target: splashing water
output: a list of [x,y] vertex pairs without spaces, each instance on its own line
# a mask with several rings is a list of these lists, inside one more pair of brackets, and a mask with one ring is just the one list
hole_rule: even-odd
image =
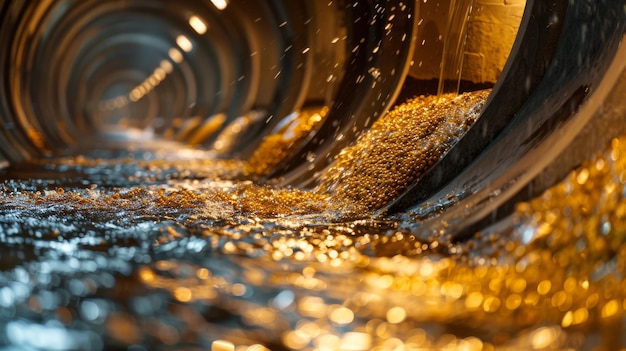
[[398,107],[379,122],[352,147],[345,150],[314,191],[275,188],[238,180],[248,161],[210,160],[204,152],[170,148],[165,145],[21,164],[3,171],[0,195],[0,345],[25,349],[88,350],[108,349],[319,350],[519,350],[616,348],[623,343],[625,245],[624,139],[615,139],[608,148],[539,198],[519,205],[512,221],[496,232],[478,234],[462,244],[437,237],[424,238],[397,219],[371,213],[420,175],[426,164],[446,151],[472,121],[488,92],[479,92],[458,97],[418,98]]
[[472,12],[473,4],[473,0],[451,0],[450,5],[443,46],[443,52],[440,70],[438,90],[438,95],[449,94],[455,94],[459,92],[461,78],[467,38],[468,20]]

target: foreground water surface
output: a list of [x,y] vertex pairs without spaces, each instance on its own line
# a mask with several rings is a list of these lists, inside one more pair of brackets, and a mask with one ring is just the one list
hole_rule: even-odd
[[[461,242],[420,230],[418,218],[410,213],[390,216],[372,209],[388,192],[369,197],[363,169],[351,173],[345,157],[318,188],[310,191],[272,187],[241,179],[246,166],[236,161],[214,160],[204,152],[158,145],[18,164],[0,172],[0,343],[5,350],[32,349],[61,350],[493,350],[616,350],[626,345],[623,323],[626,306],[626,155],[626,139],[616,139],[601,152],[537,199],[518,205],[515,213],[494,228],[489,228]],[[389,189],[404,185],[402,178],[381,185]],[[378,169],[373,179],[388,179],[389,170]],[[438,139],[422,150],[448,147]],[[388,143],[385,152],[399,145]],[[373,128],[386,136],[389,130]]]

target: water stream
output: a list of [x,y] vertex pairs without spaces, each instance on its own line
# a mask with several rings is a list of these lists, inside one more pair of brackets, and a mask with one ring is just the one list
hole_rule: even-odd
[[463,59],[465,52],[465,47],[467,39],[467,29],[469,22],[469,18],[472,12],[473,0],[451,0],[448,14],[447,23],[443,38],[443,49],[442,60],[440,64],[440,71],[438,89],[438,95],[453,93],[458,93],[462,76]]
[[[626,171],[624,139],[616,139],[604,151],[538,199],[519,205],[513,218],[462,243],[415,229],[413,219],[376,213],[337,190],[309,191],[262,186],[238,179],[245,166],[240,161],[214,160],[205,152],[162,143],[111,150],[95,150],[85,155],[24,163],[2,171],[0,189],[0,344],[6,349],[108,350],[520,350],[612,349],[621,344],[626,285],[623,275],[626,249],[623,215],[625,204],[621,175]],[[384,142],[402,151],[404,125],[399,117],[422,110],[453,117],[460,100],[432,98],[400,106],[361,139],[362,152],[373,154]],[[369,162],[357,152],[345,151],[343,164]],[[358,187],[359,178],[344,178],[335,181]],[[452,126],[441,123],[430,126],[435,132]],[[445,144],[445,140],[426,140],[432,147]],[[371,168],[386,171],[373,162]],[[379,188],[384,195],[391,187]]]

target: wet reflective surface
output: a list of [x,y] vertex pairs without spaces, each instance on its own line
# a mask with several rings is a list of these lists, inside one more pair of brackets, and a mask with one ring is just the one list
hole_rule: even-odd
[[[324,140],[307,138],[301,142],[313,149],[335,147],[337,152],[388,109],[398,94],[408,70],[414,45],[416,3],[395,0],[366,2],[353,1],[259,1],[191,0],[179,3],[163,0],[108,0],[90,3],[78,0],[35,1],[7,1],[0,5],[0,45],[7,54],[0,57],[0,70],[6,79],[0,86],[0,162],[18,162],[40,157],[75,154],[96,143],[105,146],[119,140],[172,140],[232,157],[250,157],[265,137],[276,130],[296,112],[313,107],[327,106],[328,116],[307,131],[311,134],[324,126]],[[294,157],[295,152],[283,156],[267,173],[277,167],[297,167],[309,159]],[[325,157],[316,160],[323,169]],[[335,153],[325,150],[330,159]]]
[[520,350],[620,349],[626,342],[622,340],[626,293],[625,267],[626,169],[626,139],[614,139],[607,148],[537,199],[519,204],[514,215],[460,243],[415,228],[418,219],[371,214],[352,200],[319,191],[272,188],[237,179],[245,165],[238,161],[213,160],[208,153],[164,144],[95,152],[82,156],[19,164],[2,171],[0,210],[0,342],[6,349],[243,350]]
[[[626,194],[626,143],[614,126],[623,124],[622,94],[613,78],[624,74],[624,51],[615,56],[623,37],[625,7],[619,2],[531,1],[520,23],[522,1],[505,1],[499,9],[523,28],[506,66],[493,68],[505,76],[492,89],[460,96],[418,97],[385,114],[397,95],[408,70],[418,73],[424,61],[412,53],[414,46],[441,48],[439,92],[457,91],[465,56],[476,65],[484,52],[509,52],[511,42],[469,49],[477,41],[476,31],[503,33],[491,19],[487,29],[474,28],[487,4],[482,2],[473,25],[466,22],[472,2],[452,1],[445,32],[440,34],[428,12],[441,3],[390,1],[203,1],[111,0],[95,2],[62,0],[0,3],[0,45],[8,54],[0,56],[0,70],[7,76],[0,88],[0,167],[0,195],[0,348],[7,350],[460,350],[616,350],[624,347]],[[583,165],[544,193],[496,217],[499,208],[512,205],[524,186],[529,200],[587,157]],[[581,154],[605,142],[594,158]],[[541,171],[547,180],[532,182]]]

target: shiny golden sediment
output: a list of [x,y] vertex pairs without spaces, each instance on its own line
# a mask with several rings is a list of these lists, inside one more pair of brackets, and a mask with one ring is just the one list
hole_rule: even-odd
[[[272,286],[295,292],[287,313],[279,307],[244,303],[230,305],[238,313],[254,316],[250,323],[279,331],[284,346],[296,350],[574,350],[623,350],[622,334],[626,303],[626,138],[612,140],[609,149],[586,162],[561,182],[533,200],[518,205],[511,225],[501,232],[475,236],[468,243],[450,244],[444,250],[438,251],[442,244],[418,242],[410,232],[386,231],[353,232],[355,222],[341,226],[329,226],[322,230],[304,224],[293,232],[274,232],[262,256],[256,256],[242,283],[228,285],[222,282],[230,276],[213,276],[209,279],[199,278],[182,288],[176,279],[154,276],[158,266],[141,274],[145,285],[169,289],[178,301],[227,298],[214,292],[214,287],[221,283],[229,294],[239,296],[241,290]],[[234,239],[223,251],[232,254],[243,254],[250,248]],[[300,321],[287,330],[280,327],[289,313],[295,313]],[[197,267],[197,277],[209,276],[204,267]],[[239,333],[222,336],[235,342]],[[421,251],[408,250],[409,245]]]
[[[242,350],[256,342],[296,350],[618,350],[624,348],[623,329],[626,313],[626,137],[612,140],[609,146],[536,199],[518,205],[512,221],[500,232],[475,236],[465,243],[452,243],[443,238],[421,241],[409,226],[399,226],[375,220],[331,222],[342,218],[315,216],[356,205],[348,197],[340,199],[329,191],[316,193],[299,190],[264,187],[248,182],[228,182],[181,179],[143,187],[116,188],[51,185],[45,191],[12,190],[13,183],[2,184],[0,205],[15,219],[50,215],[63,219],[107,222],[112,227],[134,226],[134,222],[174,219],[149,247],[192,239],[213,245],[208,260],[192,261],[180,256],[160,256],[158,261],[138,264],[135,275],[142,287],[168,293],[168,304],[181,335],[203,337],[217,326],[198,314],[198,305],[219,306],[246,322],[244,326],[222,329],[219,344]],[[104,322],[113,338],[129,344],[138,342],[140,332],[156,328],[121,321],[132,316],[110,314]],[[230,259],[240,272],[206,264],[223,258],[225,266]],[[57,232],[39,237],[35,231],[33,240],[65,241]],[[251,292],[271,290],[278,293],[264,300]],[[425,127],[424,138],[437,133]],[[336,181],[356,180],[345,174]],[[277,336],[264,342],[264,335]],[[114,249],[103,239],[101,245]],[[128,338],[130,328],[136,337]],[[371,143],[373,154],[378,144]]]
[[[316,211],[335,211],[349,217],[356,213],[363,215],[370,211],[383,207],[399,195],[442,157],[474,122],[489,94],[489,89],[460,95],[454,95],[418,97],[398,106],[379,120],[352,146],[345,149],[326,173],[322,175],[319,186],[312,191],[274,190],[268,187],[246,186],[244,192],[235,197],[235,202],[230,196],[215,195],[217,201],[228,201],[231,205],[248,213],[266,214],[270,216],[301,213],[311,210],[311,203],[320,204],[320,198],[327,199],[324,206],[314,205]],[[328,113],[327,107],[302,109],[287,118],[273,133],[266,137],[252,156],[247,160],[188,160],[181,162],[166,160],[138,161],[139,166],[154,170],[157,175],[160,169],[177,169],[172,177],[189,177],[215,179],[236,179],[266,175],[306,140]],[[74,164],[92,167],[105,160],[90,160],[80,157],[69,161]],[[300,199],[294,203],[293,198]]]
[[[320,185],[312,191],[300,195],[310,194],[311,198],[327,197],[330,201],[327,210],[342,210],[343,214],[349,216],[355,213],[363,214],[386,205],[400,194],[443,156],[475,121],[491,90],[486,90],[459,95],[432,96],[415,98],[399,106],[376,122],[354,145],[344,150],[329,170],[322,175]],[[304,110],[286,123],[275,133],[267,137],[251,158],[246,163],[244,172],[248,175],[263,175],[268,173],[294,150],[324,118],[327,108]],[[277,192],[276,200],[283,198],[289,201],[289,192]],[[268,198],[260,195],[259,199]]]
[[400,105],[377,121],[368,131],[359,138],[356,144],[343,150],[329,170],[321,178],[321,182],[316,191],[322,193],[327,193],[356,202],[371,210],[378,209],[387,205],[422,175],[442,157],[474,122],[491,90],[485,90],[459,95],[453,95],[418,97]]
[[[316,325],[324,325],[328,333],[343,341],[347,336],[327,326],[349,324],[368,344],[362,349],[479,350],[592,350],[618,350],[624,348],[623,329],[626,313],[626,137],[612,140],[608,149],[592,158],[542,195],[517,207],[512,224],[499,233],[477,235],[468,242],[460,244],[446,255],[429,255],[427,245],[421,255],[387,254],[391,257],[349,257],[361,269],[353,277],[335,281],[330,276],[321,282],[330,290],[359,291],[355,294],[346,294],[340,305],[327,304],[318,299],[304,297],[299,306],[302,315],[316,317]],[[298,337],[306,332],[304,324],[285,334],[285,342],[293,348],[305,350],[313,349]],[[449,333],[438,334],[427,326],[434,322]],[[313,336],[312,344],[321,343],[326,339],[322,336]],[[400,236],[405,243],[411,238],[410,232]],[[317,272],[332,271],[331,267],[318,267]]]
[[[485,90],[456,96],[451,95],[419,97],[400,105],[383,117],[352,146],[343,151],[330,169],[322,176],[320,185],[311,192],[293,189],[274,189],[270,187],[240,183],[234,186],[216,190],[212,188],[206,189],[202,193],[189,191],[171,191],[155,199],[155,204],[186,208],[191,204],[195,207],[212,201],[234,209],[237,213],[268,217],[311,213],[333,213],[340,217],[365,216],[369,211],[383,207],[400,194],[443,155],[473,123],[489,93]],[[135,175],[136,171],[143,168],[147,172],[140,172],[146,181],[155,183],[170,179],[236,179],[266,175],[304,141],[325,117],[328,111],[326,107],[305,109],[295,113],[276,129],[274,133],[267,136],[253,155],[247,160],[208,160],[203,158],[178,161],[174,159],[142,161],[128,158],[120,160],[91,159],[81,156],[60,160],[62,166],[79,168],[100,167],[117,167],[116,162],[127,166],[128,174],[124,174],[124,167],[118,176],[127,176],[130,183],[141,182],[141,178]],[[147,196],[154,197],[151,191]]]
[[255,151],[253,155],[247,160],[244,173],[248,175],[259,176],[267,175],[275,167],[284,160],[303,143],[310,134],[319,124],[324,118],[328,112],[328,107],[315,108],[311,107],[294,113],[283,121],[276,131],[266,137]]

